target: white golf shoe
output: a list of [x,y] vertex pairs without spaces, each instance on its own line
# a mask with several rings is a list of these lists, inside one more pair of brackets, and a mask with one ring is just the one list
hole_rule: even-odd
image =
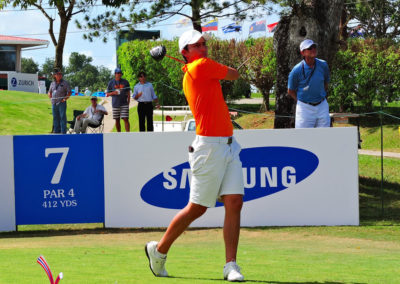
[[240,271],[240,267],[237,265],[235,261],[231,261],[231,262],[226,263],[223,270],[224,278],[224,279],[229,281],[232,282],[240,282],[244,281],[244,277],[241,273]]
[[153,274],[157,277],[168,277],[168,274],[165,268],[166,257],[162,258],[157,251],[157,244],[159,244],[155,241],[150,241],[152,242],[147,243],[145,247],[145,251],[147,256],[149,260],[149,266]]

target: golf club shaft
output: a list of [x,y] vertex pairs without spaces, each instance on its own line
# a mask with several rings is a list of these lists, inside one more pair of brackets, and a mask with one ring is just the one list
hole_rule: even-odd
[[176,58],[168,55],[166,54],[164,55],[169,58],[170,58],[179,62],[183,64],[186,64],[184,61]]

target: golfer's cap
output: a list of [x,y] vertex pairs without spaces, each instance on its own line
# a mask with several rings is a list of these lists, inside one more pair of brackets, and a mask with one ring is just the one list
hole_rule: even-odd
[[301,42],[300,47],[300,51],[302,51],[306,49],[307,49],[313,45],[317,46],[317,45],[313,40],[309,39],[305,39],[305,40]]
[[179,39],[179,51],[182,52],[182,51],[187,45],[192,44],[193,44],[199,41],[202,36],[206,41],[210,39],[210,36],[207,34],[203,34],[196,30],[190,30],[185,32],[184,32]]
[[122,70],[120,68],[116,68],[114,72],[115,73],[121,73],[122,75]]
[[97,96],[93,95],[92,95],[90,99],[93,100],[97,100],[98,99]]

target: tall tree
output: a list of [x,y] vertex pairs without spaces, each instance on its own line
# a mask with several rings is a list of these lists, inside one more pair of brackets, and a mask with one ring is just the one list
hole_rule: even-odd
[[273,42],[272,38],[265,38],[263,37],[256,39],[251,38],[243,42],[239,42],[237,46],[237,51],[238,55],[241,59],[241,62],[239,66],[242,65],[239,70],[241,77],[256,87],[262,93],[263,101],[260,111],[270,110],[269,100],[270,92],[274,85],[276,80],[276,57],[273,48]]
[[340,18],[344,3],[344,0],[332,0],[328,1],[322,0],[289,0],[285,1],[278,1],[282,4],[291,7],[287,14],[282,15],[276,31],[274,35],[274,47],[277,59],[276,106],[274,128],[289,128],[294,126],[295,103],[287,94],[287,90],[288,76],[291,70],[301,59],[301,55],[299,49],[299,44],[306,38],[312,39],[318,43],[318,57],[328,61],[328,65],[331,62],[338,48],[338,31]]
[[53,79],[53,75],[52,75],[54,68],[54,58],[46,58],[44,63],[42,65],[41,70],[40,68],[39,73],[41,76],[45,76],[47,79],[51,80]]
[[345,9],[347,21],[353,20],[357,22],[357,27],[354,29],[362,29],[365,37],[384,38],[389,38],[394,39],[400,35],[400,0],[360,0],[354,1],[346,1]]
[[105,90],[108,82],[112,79],[112,71],[102,66],[98,67],[91,64],[92,58],[83,54],[80,54],[76,52],[72,52],[69,60],[69,64],[65,70],[65,77],[73,87],[78,86],[80,90],[87,88],[93,92],[100,90]]
[[[49,29],[48,31],[55,49],[55,58],[54,67],[62,68],[63,64],[63,52],[69,23],[74,15],[84,12],[89,7],[92,5],[94,0],[49,0],[45,1],[41,0],[4,0],[5,3],[14,7],[19,7],[22,9],[26,9],[30,7],[35,7],[45,16],[49,23]],[[60,22],[60,27],[58,31],[58,38],[55,37],[57,33],[54,29],[54,23],[57,17],[54,17],[49,13],[48,8],[53,8],[57,10],[58,19]]]
[[39,71],[39,67],[38,63],[37,63],[31,58],[22,58],[21,61],[21,72],[26,73],[36,73]]
[[[242,20],[246,18],[252,19],[256,14],[248,12],[254,8],[264,9],[263,5],[268,0],[260,0],[256,1],[244,0],[222,1],[218,0],[160,0],[156,1],[136,0],[132,1],[122,0],[102,0],[104,4],[118,9],[118,11],[110,11],[93,18],[87,15],[83,24],[76,21],[78,28],[95,30],[84,35],[89,41],[96,37],[103,36],[103,40],[106,41],[110,31],[114,31],[121,28],[134,28],[137,24],[147,23],[149,26],[167,20],[176,15],[182,16],[191,20],[194,29],[201,31],[201,22],[205,20],[220,17],[229,17],[238,20]],[[129,3],[129,12],[126,12],[123,6]]]

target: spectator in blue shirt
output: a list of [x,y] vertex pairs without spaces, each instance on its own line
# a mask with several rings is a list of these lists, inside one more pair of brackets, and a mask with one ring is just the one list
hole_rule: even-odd
[[140,72],[138,75],[139,84],[138,82],[134,87],[133,94],[133,98],[138,101],[138,108],[139,128],[141,132],[146,131],[146,119],[147,121],[147,131],[153,131],[153,100],[156,104],[156,107],[159,108],[158,99],[154,91],[152,84],[146,81],[146,76],[145,72]]
[[328,84],[330,80],[330,74],[328,64],[323,60],[316,58],[317,54],[317,44],[309,39],[305,39],[300,45],[300,50],[303,60],[295,66],[289,74],[288,87],[288,93],[293,99],[297,101],[296,108],[295,128],[330,127],[329,105],[326,99],[327,96]]

